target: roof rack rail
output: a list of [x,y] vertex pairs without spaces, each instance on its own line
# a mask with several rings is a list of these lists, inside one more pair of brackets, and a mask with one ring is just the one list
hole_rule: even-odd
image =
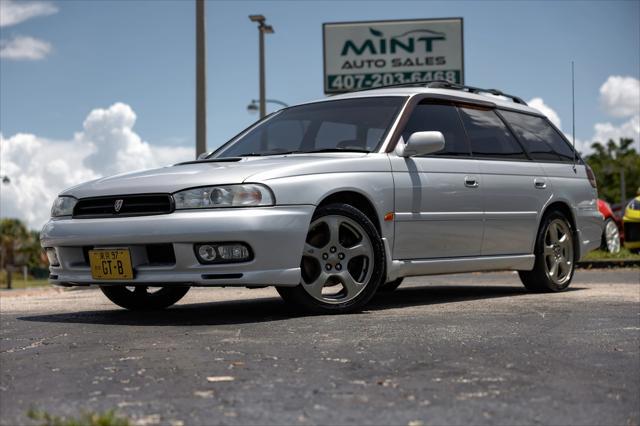
[[528,104],[523,100],[520,97],[508,94],[496,89],[486,89],[454,83],[447,80],[432,80],[420,82],[403,83],[381,86],[373,88],[361,89],[364,90],[370,90],[397,87],[416,87],[437,88],[457,90],[465,91],[465,92],[477,94],[487,93],[492,95],[505,97],[510,99],[515,103],[526,105]]

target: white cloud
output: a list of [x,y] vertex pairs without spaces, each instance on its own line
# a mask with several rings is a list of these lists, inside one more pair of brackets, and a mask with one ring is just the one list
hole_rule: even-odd
[[27,1],[1,0],[0,7],[0,27],[4,27],[18,24],[34,17],[50,15],[58,12],[58,8],[53,4],[49,2],[39,1]]
[[627,117],[640,114],[640,80],[632,77],[614,76],[610,76],[600,88],[600,101],[603,108],[607,114],[616,117]]
[[42,59],[50,53],[52,49],[51,44],[46,41],[27,36],[17,36],[11,39],[4,39],[0,40],[0,58],[14,60],[38,60]]
[[153,147],[132,130],[136,120],[135,112],[127,104],[117,103],[108,108],[92,110],[84,122],[82,131],[76,133],[71,140],[53,140],[30,134],[19,133],[7,138],[0,133],[0,175],[10,176],[10,184],[0,184],[0,217],[16,217],[24,220],[32,229],[39,229],[48,218],[50,206],[59,192],[71,186],[106,175],[171,164],[193,158],[193,149],[185,147]]
[[544,103],[543,99],[539,97],[536,97],[527,102],[529,106],[538,110],[550,120],[556,127],[561,128],[561,121],[557,113],[550,107]]
[[610,139],[612,139],[618,143],[620,138],[632,138],[637,144],[640,140],[640,115],[636,115],[620,125],[616,126],[609,122],[603,123],[598,123],[594,125],[594,135],[592,140],[605,143]]

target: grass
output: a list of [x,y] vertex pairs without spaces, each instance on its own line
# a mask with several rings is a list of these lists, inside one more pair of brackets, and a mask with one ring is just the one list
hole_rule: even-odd
[[587,254],[583,260],[588,261],[614,260],[640,260],[640,254],[631,253],[628,249],[621,248],[620,252],[614,254],[603,250],[599,250],[593,251]]
[[[19,289],[49,286],[48,279],[36,279],[30,278],[25,282],[23,278],[22,274],[14,274],[12,281],[12,289]],[[0,289],[7,289],[7,284],[6,280],[0,280]]]
[[102,413],[88,412],[83,412],[80,416],[75,418],[71,417],[61,417],[53,415],[44,411],[34,409],[30,409],[27,413],[27,417],[37,423],[38,426],[131,426],[132,424],[129,419],[116,415],[114,410],[106,411]]

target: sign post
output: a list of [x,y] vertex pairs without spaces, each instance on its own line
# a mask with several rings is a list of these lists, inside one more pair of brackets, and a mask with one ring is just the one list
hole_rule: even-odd
[[324,74],[324,90],[326,94],[342,93],[357,90],[386,86],[395,84],[416,83],[427,81],[443,80],[464,84],[463,18],[447,18],[445,19],[432,19],[329,23],[323,24]]

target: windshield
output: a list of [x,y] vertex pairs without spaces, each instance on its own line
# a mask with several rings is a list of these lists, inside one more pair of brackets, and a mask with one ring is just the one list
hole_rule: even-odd
[[287,108],[269,118],[246,133],[222,146],[213,156],[217,158],[230,157],[275,155],[289,153],[332,152],[370,152],[376,149],[383,139],[405,100],[405,97],[367,97],[367,98],[327,101]]

